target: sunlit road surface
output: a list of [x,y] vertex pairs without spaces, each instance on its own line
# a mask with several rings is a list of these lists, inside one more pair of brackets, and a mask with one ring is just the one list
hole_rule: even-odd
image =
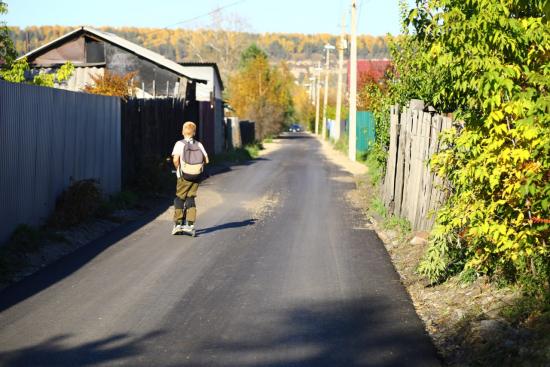
[[305,133],[285,135],[279,149],[250,164],[234,167],[230,171],[211,177],[199,190],[198,237],[171,236],[171,211],[161,212],[128,225],[81,249],[0,294],[0,366],[228,366],[242,367],[317,366],[439,366],[436,354],[380,240],[365,225],[365,219],[344,200],[345,192],[354,188],[353,178],[322,156],[319,142]]

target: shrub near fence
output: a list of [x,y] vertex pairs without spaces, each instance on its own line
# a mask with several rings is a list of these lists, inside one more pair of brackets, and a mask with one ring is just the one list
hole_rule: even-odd
[[391,107],[390,140],[386,174],[382,187],[384,203],[390,214],[407,218],[414,230],[430,230],[435,220],[430,214],[438,209],[445,200],[445,193],[441,190],[443,181],[429,169],[429,160],[432,155],[440,150],[438,136],[442,131],[451,127],[452,122],[450,118],[413,108],[406,108],[400,113],[398,105]]

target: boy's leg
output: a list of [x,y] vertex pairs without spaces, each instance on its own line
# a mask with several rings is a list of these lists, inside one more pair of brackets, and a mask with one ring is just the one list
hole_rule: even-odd
[[173,218],[175,225],[179,224],[180,225],[184,223],[185,217],[185,201],[180,198],[180,197],[176,196],[174,200],[174,214]]
[[192,185],[192,183],[183,179],[178,179],[176,189],[176,198],[174,201],[174,222],[177,224],[183,224],[185,217],[185,204],[184,204]]
[[186,218],[188,223],[192,226],[196,220],[196,207],[195,200],[197,193],[199,184],[197,183],[192,183],[189,190],[187,194],[186,204],[187,212]]

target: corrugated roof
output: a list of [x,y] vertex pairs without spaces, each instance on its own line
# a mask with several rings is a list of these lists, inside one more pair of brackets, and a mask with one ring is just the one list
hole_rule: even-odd
[[34,50],[33,50],[21,57],[29,57],[49,48],[54,45],[63,41],[80,32],[87,33],[96,36],[96,37],[125,49],[158,65],[174,72],[188,79],[204,83],[207,81],[193,78],[186,75],[183,67],[177,63],[153,51],[147,49],[114,34],[102,31],[86,26],[82,26]]
[[205,67],[213,67],[220,83],[221,88],[223,91],[224,87],[223,82],[217,63],[213,62],[183,62],[179,63],[179,64],[185,67],[185,66],[194,67],[192,66]]

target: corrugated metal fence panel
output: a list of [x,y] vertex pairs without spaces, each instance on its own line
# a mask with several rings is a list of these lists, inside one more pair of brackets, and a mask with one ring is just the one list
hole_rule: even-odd
[[375,140],[375,122],[373,113],[364,111],[358,111],[356,121],[356,128],[357,144],[356,148],[358,153],[363,153],[368,151],[370,147],[374,146]]
[[91,178],[98,180],[103,191],[108,194],[118,192],[121,186],[121,147],[120,104],[118,98],[92,95],[22,84],[16,84],[0,81],[0,242],[5,241],[15,227],[20,224],[38,225],[51,214],[57,197],[73,181]]

